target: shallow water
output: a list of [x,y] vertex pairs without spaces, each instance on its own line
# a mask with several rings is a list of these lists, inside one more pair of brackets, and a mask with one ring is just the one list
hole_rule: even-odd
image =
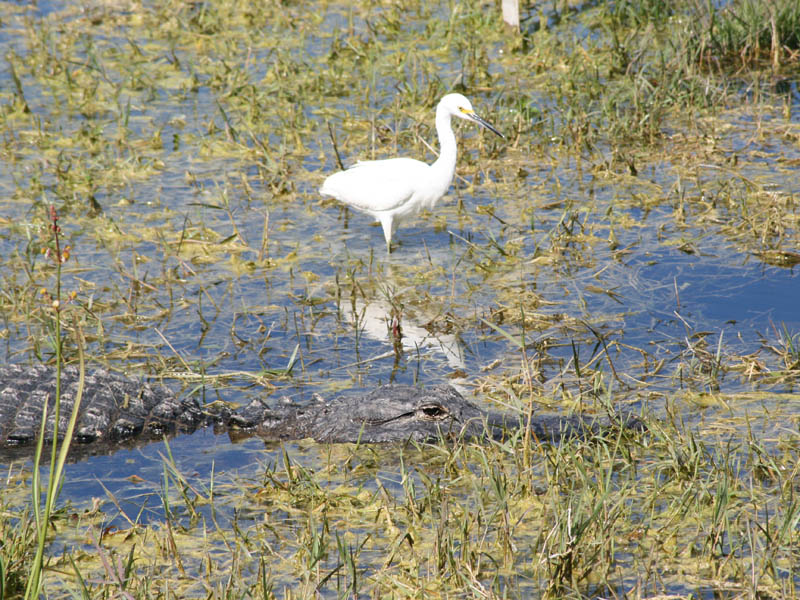
[[[145,159],[162,163],[145,178],[93,192],[104,211],[92,220],[79,220],[80,204],[62,208],[62,224],[77,264],[66,265],[65,289],[84,289],[83,298],[96,301],[130,294],[130,278],[155,282],[142,298],[137,319],[106,317],[104,344],[90,349],[94,355],[132,342],[175,362],[161,335],[189,363],[206,363],[208,372],[284,368],[297,347],[300,360],[291,377],[277,382],[277,393],[303,398],[316,389],[369,388],[384,382],[433,383],[466,373],[462,389],[488,364],[518,359],[515,347],[480,322],[502,306],[517,311],[535,311],[552,319],[552,326],[527,333],[530,340],[548,340],[556,346],[544,378],[550,379],[571,359],[575,342],[585,358],[598,341],[589,334],[571,338],[560,326],[560,316],[589,322],[612,339],[672,361],[684,353],[686,335],[701,330],[736,355],[760,352],[763,338],[775,338],[775,330],[800,331],[800,312],[795,308],[800,286],[795,269],[769,266],[707,224],[676,223],[674,197],[653,200],[680,180],[691,195],[724,188],[735,174],[699,165],[693,182],[664,159],[634,178],[612,180],[567,158],[547,164],[517,156],[514,166],[496,163],[492,184],[468,190],[460,180],[433,215],[424,215],[400,229],[394,254],[384,255],[380,232],[367,218],[319,201],[314,190],[335,165],[324,125],[318,120],[308,153],[289,178],[294,192],[278,196],[258,178],[259,170],[241,159],[197,155],[205,121],[210,117],[219,124],[218,100],[210,87],[202,86],[187,94],[165,89],[161,97],[129,96],[128,136],[145,139],[157,128],[163,145]],[[776,166],[794,164],[800,152],[791,141],[758,138],[757,128],[772,115],[733,110],[718,144],[743,157],[734,179],[756,179],[789,198],[799,193],[795,167]],[[9,194],[25,190],[34,176],[49,190],[58,187],[51,166],[27,152],[0,169],[0,188],[10,191],[0,203],[3,217],[16,226],[0,236],[0,248],[6,256],[22,249],[20,233],[39,210]],[[52,98],[35,78],[22,76],[30,109],[51,115],[65,136],[90,123],[103,124],[103,136],[118,136],[118,115],[82,120],[52,106]],[[360,17],[333,10],[323,19],[320,30],[301,45],[319,59],[345,22],[354,22],[356,35],[365,35]],[[402,308],[402,323],[408,332],[404,357],[390,356],[385,312],[392,303]],[[536,256],[566,230],[585,232],[564,248],[566,258],[538,266]],[[6,332],[6,360],[28,360],[22,329],[16,324]],[[460,128],[461,148],[470,163],[481,159],[475,147],[484,143],[472,129]],[[619,350],[615,368],[635,378],[639,350]],[[509,305],[511,290],[535,294],[536,306]],[[254,81],[264,76],[268,52],[247,63]],[[227,399],[244,402],[259,389],[219,391]],[[24,16],[43,19],[63,9],[54,2]],[[737,376],[718,382],[725,392],[749,389]],[[267,265],[257,261],[267,214]],[[455,329],[436,338],[445,314],[456,319]],[[333,112],[334,130],[346,127],[343,113]],[[225,247],[214,243],[235,233],[241,237]],[[656,387],[667,392],[677,384],[669,377]],[[14,28],[2,38],[11,45],[18,39]],[[391,102],[388,85],[373,90]],[[415,340],[427,325],[430,334],[421,344]],[[529,173],[521,180],[512,173],[521,167]],[[483,214],[482,206],[491,206],[497,218]],[[614,249],[602,240],[614,231]],[[458,64],[442,64],[443,77]],[[336,99],[335,106],[348,109],[347,99]],[[311,102],[305,118],[316,119]],[[501,90],[503,70],[496,62]]]
[[[752,242],[751,235],[731,227],[737,206],[749,203],[750,182],[785,198],[787,210],[796,210],[800,149],[796,140],[800,103],[795,82],[790,86],[788,119],[779,105],[731,107],[713,126],[719,132],[707,154],[688,161],[678,133],[684,125],[671,124],[664,154],[640,166],[637,177],[605,167],[597,153],[579,159],[545,139],[492,160],[486,157],[502,144],[466,127],[459,128],[462,176],[433,214],[423,215],[399,229],[395,251],[386,257],[381,231],[365,217],[320,200],[315,189],[336,166],[326,123],[331,123],[346,162],[401,153],[433,160],[407,130],[430,140],[432,112],[397,110],[396,90],[408,84],[421,99],[434,87],[431,68],[444,86],[462,75],[470,57],[423,45],[416,49],[427,67],[397,48],[397,79],[375,77],[361,88],[283,102],[281,84],[270,79],[284,61],[319,71],[352,22],[351,36],[367,38],[370,30],[361,14],[338,6],[319,18],[313,33],[292,38],[284,59],[272,48],[255,46],[241,55],[242,87],[275,88],[275,114],[262,113],[257,136],[274,157],[231,148],[232,139],[247,139],[247,126],[205,67],[214,60],[183,45],[173,49],[178,72],[161,79],[154,69],[151,92],[127,88],[93,112],[63,105],[38,74],[19,69],[26,100],[54,139],[45,144],[22,118],[5,120],[7,161],[0,161],[0,253],[7,258],[0,268],[6,287],[25,286],[29,277],[19,264],[41,267],[44,259],[29,252],[41,230],[44,202],[57,201],[73,259],[65,265],[64,289],[76,289],[82,307],[98,304],[102,325],[89,342],[89,356],[137,375],[155,372],[182,394],[194,388],[169,377],[186,363],[209,374],[285,369],[295,355],[291,376],[275,377],[269,391],[240,378],[228,387],[193,392],[244,404],[260,394],[306,401],[315,391],[328,396],[343,389],[364,390],[389,382],[429,384],[452,381],[468,394],[479,384],[500,382],[523,370],[520,349],[485,321],[539,348],[547,347],[536,389],[542,404],[558,410],[557,386],[584,390],[573,361],[587,364],[600,350],[596,330],[612,348],[600,368],[606,380],[615,379],[615,400],[663,415],[665,398],[683,394],[767,392],[775,400],[760,400],[761,407],[796,419],[795,382],[746,376],[732,366],[755,355],[768,371],[781,371],[782,361],[765,346],[777,345],[781,332],[800,333],[798,267],[772,267],[754,251],[775,248],[797,252],[795,227],[780,241]],[[146,523],[164,518],[158,492],[164,477],[163,443],[69,465],[62,497],[81,507],[97,497],[108,507],[112,496],[126,513]],[[281,449],[253,439],[237,443],[203,430],[168,443],[180,471],[206,483],[212,471],[253,477],[281,459]],[[67,4],[39,2],[37,8],[6,8],[0,39],[3,48],[25,56],[25,18],[52,27],[51,14],[81,19]],[[486,50],[494,89],[475,89],[475,107],[493,122],[492,108],[504,94],[519,93],[499,43]],[[18,362],[36,360],[27,324],[14,319],[3,322],[3,360]],[[73,183],[75,198],[61,197],[70,168],[102,182],[90,189],[103,211],[89,218],[84,183]],[[126,141],[94,155],[67,141],[94,127],[106,143],[124,134]],[[563,123],[570,117],[532,83],[526,105]],[[156,36],[140,41],[146,58],[169,70],[169,42]],[[319,466],[328,450],[289,443],[288,452],[309,467]],[[726,410],[694,410],[687,404],[687,422],[714,425],[730,417]],[[713,381],[696,361],[696,342],[705,340],[702,348],[724,366]],[[404,353],[397,357],[387,333],[393,307],[401,316]],[[128,47],[124,36],[98,35],[94,41],[103,62],[107,49]],[[110,67],[106,85],[113,87],[133,75]],[[388,460],[380,479],[389,489],[398,472]],[[408,23],[411,30],[424,31],[429,14]],[[10,69],[1,68],[2,88],[11,88]],[[120,169],[114,182],[101,179],[108,169]],[[232,519],[232,508],[220,507],[221,522]],[[753,414],[755,401],[732,411]],[[117,514],[108,524],[123,528],[125,519]],[[657,374],[647,370],[660,359],[666,364]],[[783,137],[761,133],[768,128],[787,131]],[[374,120],[378,132],[355,127]],[[364,44],[364,64],[375,50]],[[10,106],[14,94],[4,92],[2,102]],[[225,116],[237,126],[227,135]],[[89,50],[72,60],[90,61]]]

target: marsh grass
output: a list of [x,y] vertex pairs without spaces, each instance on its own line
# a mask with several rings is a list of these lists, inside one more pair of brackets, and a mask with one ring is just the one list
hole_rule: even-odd
[[[258,597],[369,596],[449,595],[467,590],[477,597],[522,596],[541,592],[547,597],[588,597],[635,589],[647,597],[666,587],[703,595],[722,589],[737,595],[755,592],[774,597],[794,598],[799,508],[790,490],[798,473],[753,434],[733,439],[726,432],[694,431],[669,419],[653,425],[645,436],[616,432],[554,447],[531,445],[527,463],[521,437],[490,445],[454,444],[384,449],[351,446],[274,449],[259,478],[215,477],[213,504],[188,476],[169,466],[160,495],[167,510],[164,525],[136,525],[101,535],[100,524],[113,515],[101,513],[81,518],[92,539],[91,550],[55,560],[49,581],[52,590],[80,585],[75,573],[104,572],[103,577],[84,584],[92,597],[112,597],[120,593],[142,598],[167,585],[175,597],[239,594]],[[219,521],[221,514],[231,515],[230,502],[235,508],[232,522]],[[310,459],[321,467],[303,466]],[[795,458],[797,449],[783,448]]]
[[17,511],[11,504],[25,504],[30,494],[30,489],[22,477],[10,469],[6,472],[3,482],[3,493],[0,502],[0,559],[0,595],[4,598],[23,598],[37,542],[38,533],[34,525],[34,520],[28,510]]
[[731,3],[720,10],[711,10],[707,4],[698,10],[700,28],[693,49],[700,62],[708,68],[715,69],[723,68],[744,69],[767,64],[777,71],[798,62],[800,58],[800,7],[790,0],[779,0],[772,2],[757,2],[750,0],[741,0]]
[[[742,278],[782,283],[769,294],[790,295],[797,254],[797,102],[791,90],[797,48],[792,3],[564,2],[527,18],[545,24],[510,39],[487,3],[238,3],[223,0],[199,3],[58,5],[48,15],[21,4],[0,6],[5,60],[1,87],[0,308],[9,358],[52,358],[52,313],[37,294],[58,276],[38,250],[50,240],[43,208],[54,201],[70,245],[81,248],[58,275],[76,295],[60,349],[66,362],[86,357],[109,368],[166,378],[209,400],[240,402],[249,395],[327,393],[389,381],[465,380],[479,398],[528,417],[542,410],[605,415],[611,407],[641,412],[650,430],[646,435],[608,434],[551,447],[515,434],[500,442],[369,447],[296,444],[262,449],[256,465],[226,472],[168,451],[158,475],[143,481],[142,510],[130,514],[111,487],[92,510],[52,514],[60,538],[45,551],[47,594],[76,593],[86,597],[638,597],[679,596],[796,597],[798,556],[797,451],[798,323],[763,311],[744,323],[708,316],[706,306],[737,298]],[[506,145],[464,129],[453,198],[403,233],[393,258],[373,251],[376,230],[315,196],[317,184],[337,163],[399,155],[434,159],[432,109],[443,92],[467,93],[509,138]],[[6,595],[19,595],[38,542],[32,516],[9,485],[0,492],[2,582]],[[401,336],[417,328],[466,348],[458,367],[425,348],[404,349]],[[389,307],[376,341],[363,308],[378,299]]]
[[[7,588],[10,598],[23,591],[22,581],[25,581],[23,598],[38,598],[42,592],[46,545],[52,537],[51,524],[62,484],[65,464],[79,412],[83,386],[84,362],[79,330],[76,342],[80,366],[80,377],[71,414],[63,418],[61,414],[61,397],[60,378],[63,361],[62,352],[62,320],[68,314],[69,299],[62,294],[61,265],[70,258],[70,247],[62,244],[58,213],[54,206],[49,206],[48,217],[50,239],[43,253],[55,266],[55,289],[52,294],[42,287],[40,294],[49,312],[50,341],[56,369],[55,398],[47,398],[42,408],[41,423],[33,458],[31,481],[31,501],[32,523],[28,512],[24,513],[18,530],[13,532],[3,543],[9,545],[7,560],[0,556],[0,576],[3,599]],[[50,453],[46,484],[42,485],[40,468],[47,464],[46,451]],[[53,441],[49,448],[44,444],[48,434]],[[4,530],[9,524],[4,521]]]

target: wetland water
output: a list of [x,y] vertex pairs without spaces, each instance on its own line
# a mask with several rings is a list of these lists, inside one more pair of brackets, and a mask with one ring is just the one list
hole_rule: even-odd
[[[455,3],[400,13],[396,6],[302,3],[297,7],[239,9],[226,3],[187,4],[183,7],[39,4],[38,8],[4,3],[0,13],[2,137],[0,172],[0,239],[4,361],[25,362],[52,356],[45,335],[51,314],[38,291],[55,289],[53,267],[39,250],[47,243],[46,206],[55,203],[72,257],[63,266],[64,291],[77,293],[64,318],[81,324],[89,360],[135,375],[157,377],[181,393],[245,404],[256,395],[302,402],[347,390],[366,390],[387,382],[430,384],[451,381],[478,402],[551,411],[596,410],[598,395],[659,420],[675,413],[706,442],[755,430],[769,450],[797,443],[800,312],[797,217],[800,188],[800,98],[794,83],[783,96],[753,99],[752,87],[693,118],[670,112],[651,147],[624,137],[572,146],[574,114],[544,50],[512,50],[478,5]],[[287,453],[298,465],[329,477],[325,485],[338,499],[385,492],[397,502],[437,477],[441,456],[408,449],[419,465],[398,464],[396,450],[328,448],[302,442],[278,446],[251,439],[238,443],[205,431],[169,441],[176,466],[199,489],[219,481],[215,504],[197,512],[221,528],[259,524],[262,510],[269,514],[276,584],[291,586],[299,577],[274,557],[302,553],[306,525],[268,493]],[[483,116],[509,135],[508,144],[469,126],[458,128],[460,154],[455,185],[435,210],[400,227],[394,254],[386,256],[380,227],[319,197],[317,187],[337,167],[330,127],[343,161],[403,155],[433,162],[433,105],[456,82]],[[164,443],[69,465],[61,499],[82,508],[98,498],[102,525],[157,524],[165,519],[164,497],[176,496],[164,467]],[[337,516],[333,529],[364,543],[361,566],[370,577],[381,569],[380,537]],[[543,587],[537,576],[500,574],[500,586],[520,594]],[[204,387],[187,372],[230,376]],[[582,20],[538,40],[585,30]],[[393,318],[405,335],[400,346],[391,343]],[[464,31],[493,32],[479,44]],[[227,545],[224,534],[215,534],[212,553]],[[92,547],[65,534],[59,544]],[[254,562],[240,571],[245,580],[259,571]],[[241,489],[258,496],[255,508],[242,498]],[[520,529],[515,544],[525,546],[529,533]],[[409,44],[422,31],[431,42]],[[335,554],[319,564],[335,568]],[[175,515],[195,525],[195,515]]]

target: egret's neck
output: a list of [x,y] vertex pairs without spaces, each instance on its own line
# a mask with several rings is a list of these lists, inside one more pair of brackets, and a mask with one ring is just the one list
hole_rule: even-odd
[[435,124],[439,140],[440,148],[440,153],[438,159],[433,163],[432,167],[437,171],[441,173],[443,178],[447,176],[447,186],[449,184],[455,171],[457,152],[456,138],[451,127],[451,118],[448,111],[439,106],[437,109]]

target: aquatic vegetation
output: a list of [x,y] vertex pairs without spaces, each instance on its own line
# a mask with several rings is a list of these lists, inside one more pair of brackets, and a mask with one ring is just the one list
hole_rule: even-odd
[[[797,586],[798,510],[792,490],[797,477],[798,189],[799,144],[796,2],[565,2],[527,7],[518,36],[504,31],[495,5],[483,2],[211,2],[0,4],[0,312],[5,361],[53,360],[47,338],[52,316],[39,290],[53,290],[57,269],[40,251],[48,244],[48,206],[57,206],[63,242],[73,249],[60,274],[71,301],[62,350],[67,361],[78,360],[74,331],[83,331],[88,362],[157,378],[209,401],[245,402],[254,396],[308,398],[385,382],[452,382],[510,410],[602,413],[609,404],[633,407],[648,421],[649,436],[594,439],[554,448],[515,438],[499,443],[392,447],[236,444],[212,437],[178,439],[109,464],[107,472],[70,464],[54,522],[58,532],[44,571],[48,595],[81,588],[84,596],[392,596],[573,597],[737,594],[792,597]],[[508,141],[465,129],[453,187],[435,212],[408,223],[393,256],[375,250],[375,236],[316,193],[322,181],[340,163],[402,155],[434,160],[431,113],[440,97],[453,90],[473,98]],[[9,466],[0,501],[0,580],[13,598],[31,561],[31,516],[21,508],[19,466]]]
[[797,63],[800,44],[800,6],[790,0],[783,0],[767,3],[756,2],[752,0],[741,0],[731,3],[720,10],[711,10],[708,6],[701,8],[698,22],[700,29],[695,53],[708,68],[716,69],[728,65],[735,68],[745,68],[766,63],[777,69]]

